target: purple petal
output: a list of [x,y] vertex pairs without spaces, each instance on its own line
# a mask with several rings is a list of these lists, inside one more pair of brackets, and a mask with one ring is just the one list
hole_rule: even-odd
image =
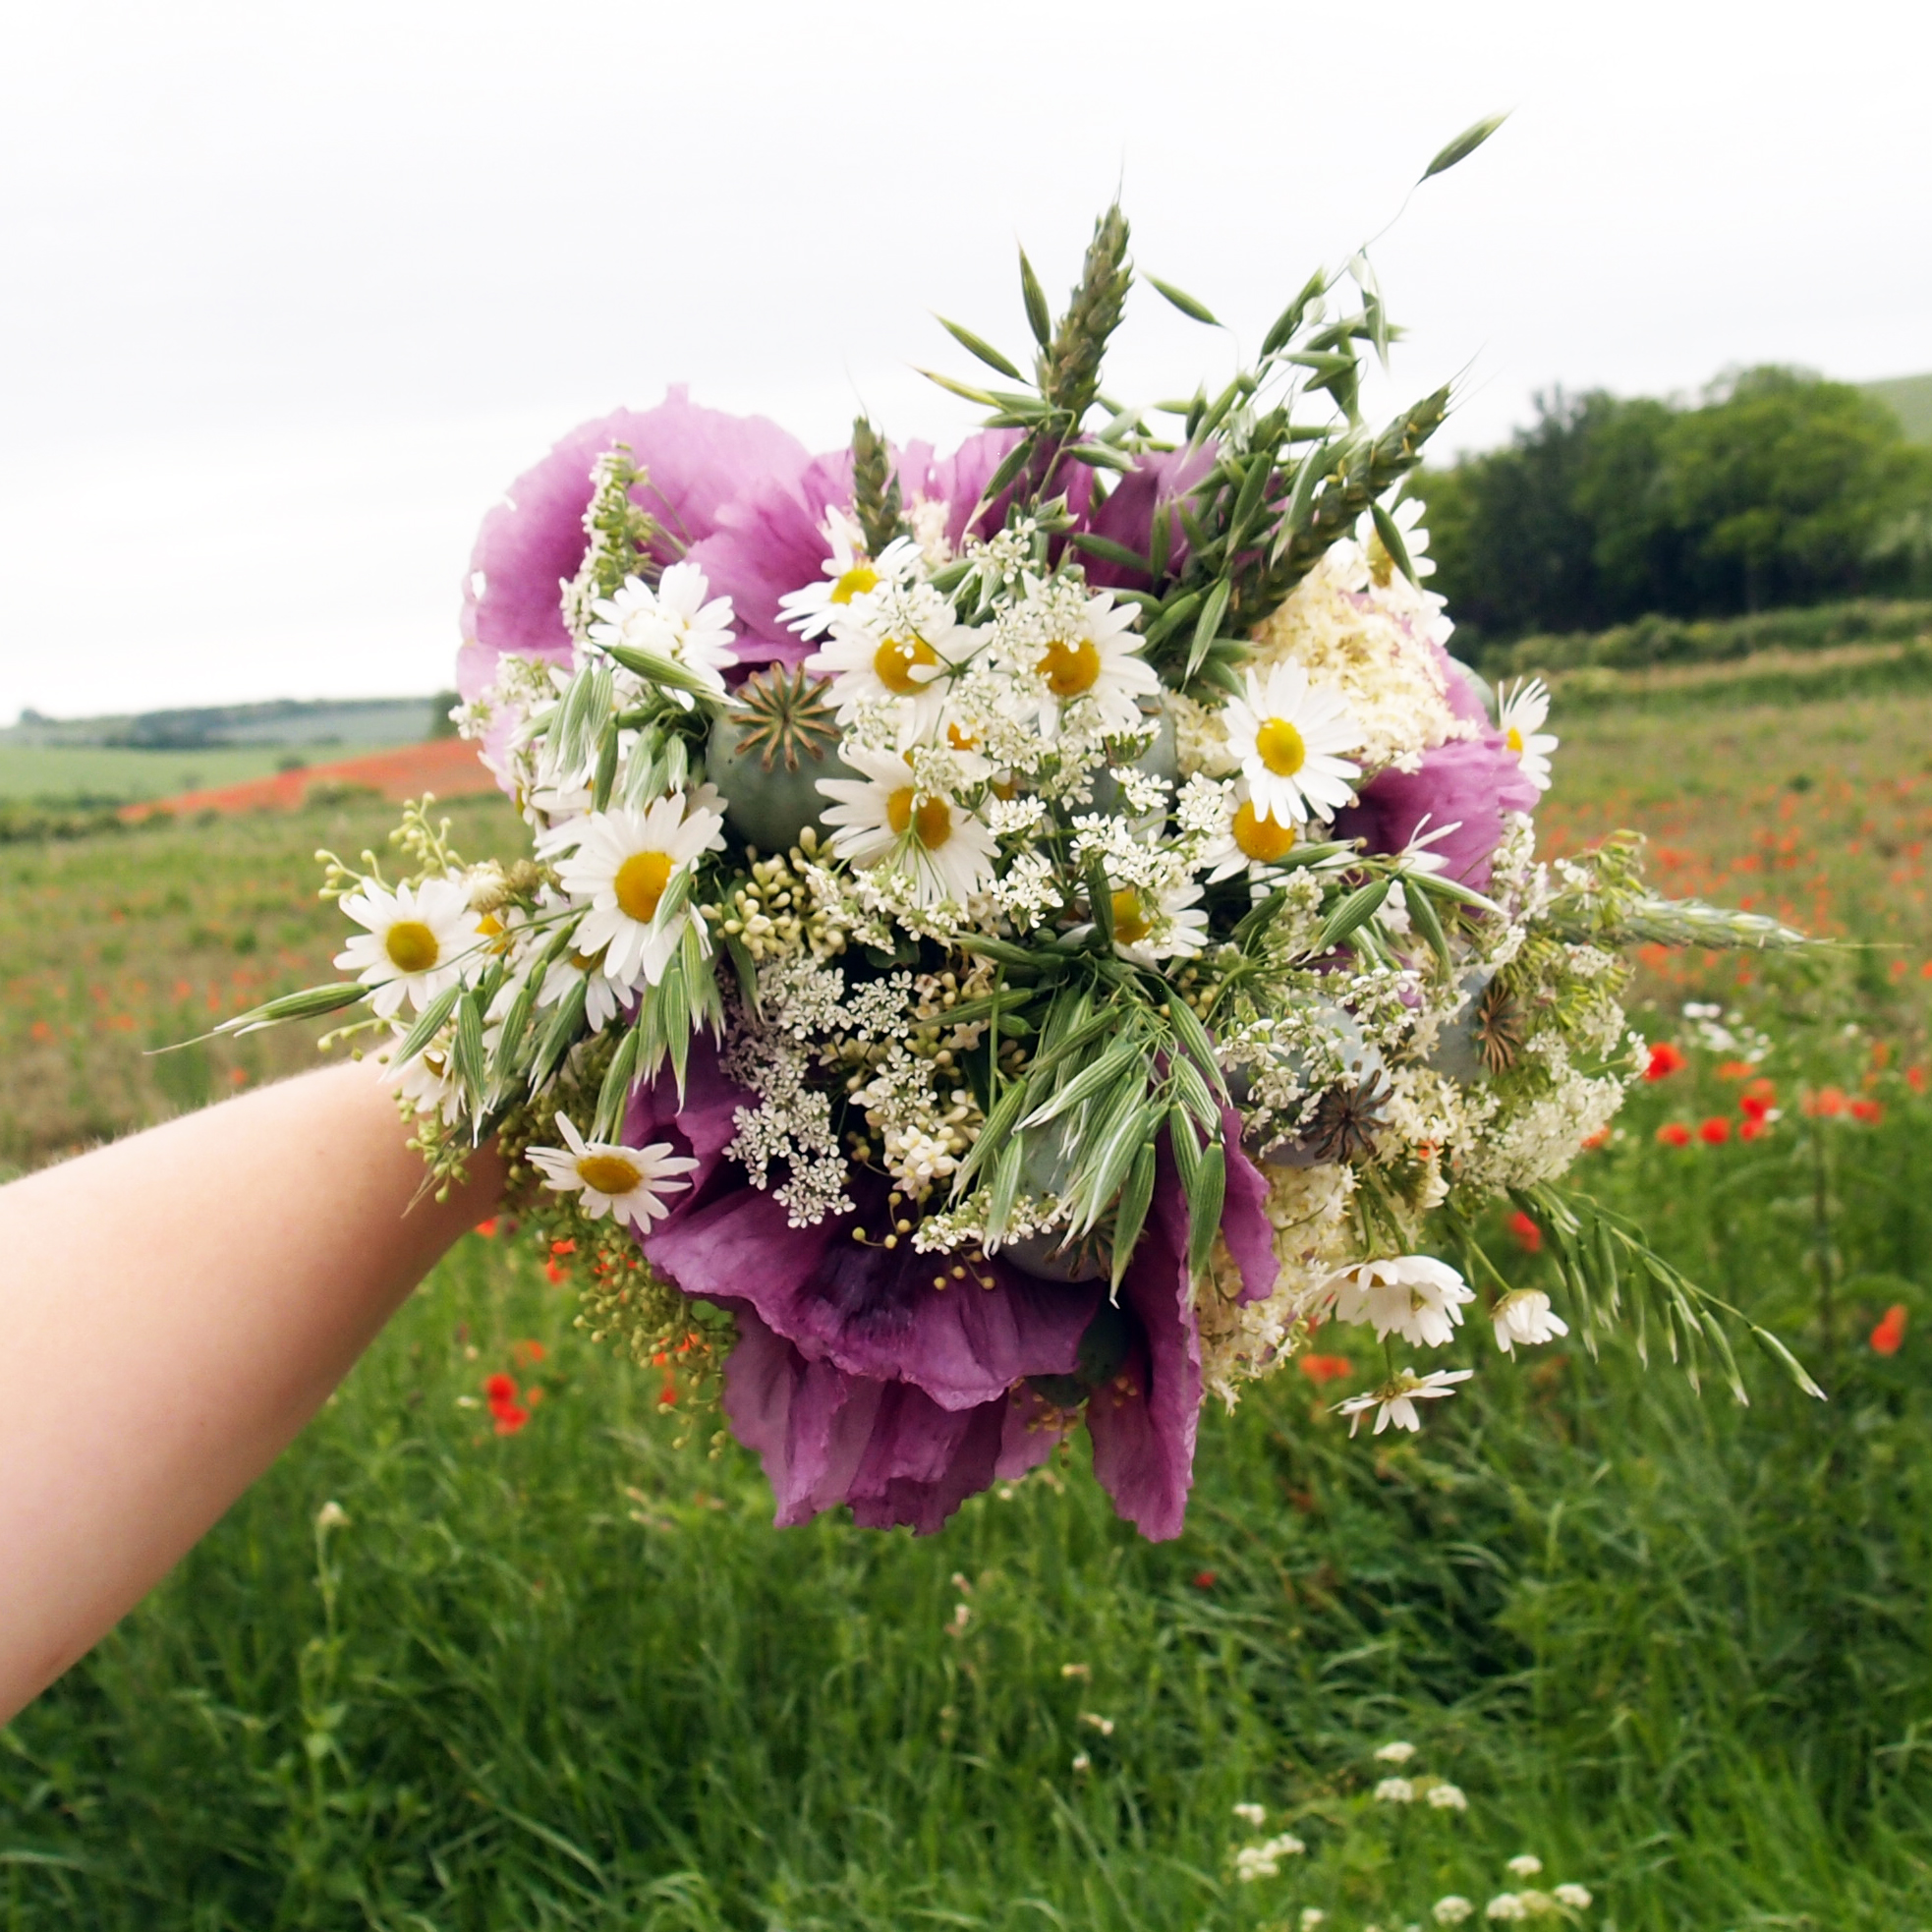
[[1153,1207],[1122,1284],[1121,1299],[1142,1333],[1119,1376],[1092,1396],[1086,1411],[1097,1477],[1111,1496],[1117,1512],[1153,1541],[1171,1540],[1183,1529],[1202,1391],[1201,1354],[1186,1259],[1186,1207],[1179,1181],[1164,1151]]
[[677,1223],[725,1191],[736,1192],[743,1184],[726,1171],[723,1151],[736,1134],[735,1112],[740,1107],[756,1107],[756,1096],[728,1080],[720,1070],[715,1044],[706,1035],[692,1042],[682,1099],[673,1075],[667,1070],[651,1083],[633,1090],[625,1117],[624,1144],[642,1148],[667,1139],[679,1153],[697,1158],[700,1165],[686,1176],[691,1187],[671,1197],[669,1216],[655,1225],[659,1230]]
[[1266,1211],[1268,1183],[1258,1166],[1249,1159],[1242,1147],[1243,1122],[1235,1110],[1222,1108],[1223,1142],[1227,1164],[1222,1233],[1242,1278],[1241,1303],[1264,1301],[1274,1290],[1279,1274],[1273,1227]]
[[1504,813],[1531,811],[1540,795],[1500,732],[1487,728],[1476,738],[1449,742],[1425,752],[1419,771],[1384,770],[1361,791],[1359,804],[1336,815],[1336,836],[1364,839],[1369,852],[1392,853],[1404,849],[1426,818],[1429,828],[1457,827],[1429,847],[1444,859],[1446,875],[1479,891],[1488,887],[1492,857],[1502,840]]
[[[1089,521],[1092,532],[1149,557],[1157,516],[1165,515],[1168,522],[1168,571],[1177,573],[1185,563],[1188,549],[1176,507],[1218,461],[1218,446],[1211,442],[1203,447],[1139,455],[1133,470],[1121,477]],[[1148,574],[1090,555],[1084,561],[1089,582],[1096,587],[1147,589],[1152,585]]]
[[633,497],[655,515],[670,537],[662,562],[714,533],[721,508],[762,478],[798,476],[809,460],[801,444],[766,418],[741,418],[692,405],[683,386],[673,386],[660,406],[646,412],[621,411],[577,427],[510,487],[507,500],[487,512],[477,540],[465,588],[458,689],[473,698],[492,680],[498,656],[510,652],[567,661],[571,644],[561,616],[561,584],[575,574],[587,547],[582,519],[591,494],[591,468],[597,456],[623,442],[650,475]]
[[[810,1359],[827,1361],[847,1374],[912,1383],[945,1409],[957,1410],[999,1398],[1025,1375],[1071,1373],[1081,1338],[1101,1296],[1099,1283],[1070,1285],[1038,1279],[998,1262],[978,1265],[994,1287],[951,1279],[945,1259],[852,1239],[854,1223],[878,1229],[890,1218],[881,1193],[862,1201],[859,1215],[802,1229],[788,1226],[786,1210],[769,1195],[744,1187],[722,1195],[703,1210],[659,1223],[644,1243],[648,1258],[688,1295],[745,1303]],[[935,1288],[935,1276],[949,1276],[946,1288]]]
[[737,1438],[760,1454],[775,1497],[777,1525],[793,1526],[839,1503],[849,1503],[861,1526],[908,1526],[925,1535],[937,1531],[965,1499],[994,1481],[1008,1405],[1004,1397],[963,1410],[946,1410],[913,1387],[846,1375],[824,1361],[811,1361],[746,1308],[737,1310],[741,1337],[725,1368],[724,1410]]

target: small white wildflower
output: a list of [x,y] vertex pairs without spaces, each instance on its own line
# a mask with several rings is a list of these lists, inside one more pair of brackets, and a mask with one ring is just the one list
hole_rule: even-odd
[[1091,1769],[1091,1759],[1085,1751],[1075,1754],[1071,1761],[1071,1768],[1075,1774],[1084,1775]]
[[1579,1910],[1588,1908],[1593,1901],[1593,1896],[1587,1888],[1579,1884],[1565,1883],[1556,1887],[1553,1895],[1557,1903],[1568,1908]]
[[314,1525],[317,1531],[329,1531],[349,1527],[351,1519],[336,1500],[330,1499],[321,1506],[314,1519]]
[[1522,1878],[1534,1877],[1542,1872],[1543,1866],[1542,1861],[1536,1855],[1526,1853],[1516,1855],[1508,1860],[1506,1868],[1514,1876]]
[[1471,1917],[1475,1909],[1473,1903],[1463,1896],[1450,1894],[1440,1899],[1433,1907],[1432,1915],[1440,1925],[1459,1925]]
[[1300,1932],[1315,1932],[1327,1919],[1327,1913],[1318,1907],[1305,1907],[1301,1913],[1298,1923]]
[[1405,1740],[1394,1740],[1377,1749],[1373,1754],[1376,1761],[1398,1766],[1405,1764],[1416,1754],[1416,1746]]
[[1539,1345],[1568,1333],[1567,1325],[1554,1314],[1549,1295],[1538,1289],[1520,1289],[1507,1294],[1493,1307],[1491,1315],[1498,1346],[1506,1353],[1511,1353],[1516,1343]]
[[1238,1802],[1231,1807],[1233,1815],[1253,1828],[1258,1829],[1266,1822],[1266,1808],[1259,1803],[1247,1802]]
[[1414,1784],[1406,1778],[1389,1778],[1379,1782],[1374,1790],[1373,1796],[1378,1802],[1398,1803],[1412,1803],[1416,1795]]
[[1090,1712],[1083,1712],[1079,1714],[1079,1722],[1096,1730],[1104,1736],[1110,1736],[1115,1729],[1113,1721],[1099,1714]]
[[1489,1902],[1485,1909],[1485,1915],[1490,1919],[1500,1921],[1516,1921],[1524,1919],[1529,1915],[1522,1900],[1517,1894],[1506,1892],[1498,1895]]
[[1459,1787],[1448,1782],[1440,1782],[1430,1787],[1427,1792],[1427,1801],[1434,1808],[1466,1811],[1468,1807],[1466,1796]]

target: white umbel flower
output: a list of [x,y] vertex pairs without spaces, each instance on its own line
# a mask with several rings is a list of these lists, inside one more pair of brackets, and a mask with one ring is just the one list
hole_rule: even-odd
[[416,886],[401,884],[392,891],[371,881],[340,899],[341,910],[368,931],[352,936],[333,962],[339,969],[355,972],[361,983],[376,988],[370,1003],[375,1014],[386,1019],[398,1010],[406,996],[418,1012],[461,978],[464,968],[480,960],[478,916],[469,909],[467,883],[452,879],[431,879]]
[[1239,761],[1256,814],[1284,825],[1328,818],[1352,800],[1352,781],[1360,775],[1359,767],[1341,755],[1360,743],[1359,731],[1347,705],[1335,693],[1311,687],[1299,664],[1278,663],[1262,677],[1251,670],[1246,674],[1244,698],[1229,699],[1222,713],[1231,755]]
[[1593,1902],[1591,1893],[1586,1887],[1572,1882],[1555,1886],[1553,1896],[1559,1904],[1577,1910],[1587,1909]]
[[1416,1794],[1414,1784],[1409,1779],[1397,1777],[1382,1779],[1374,1788],[1373,1796],[1377,1802],[1408,1804],[1414,1801]]
[[824,531],[829,553],[822,568],[824,581],[782,595],[778,601],[788,627],[810,640],[823,634],[850,611],[853,604],[884,585],[902,582],[913,576],[921,560],[921,546],[912,539],[900,537],[888,543],[876,560],[867,553],[859,524],[837,507],[829,507]]
[[1466,1812],[1468,1805],[1466,1795],[1460,1788],[1449,1782],[1442,1781],[1431,1785],[1426,1791],[1427,1802],[1431,1807],[1441,1810],[1452,1810]]
[[1491,1314],[1497,1344],[1505,1353],[1511,1353],[1515,1344],[1540,1345],[1568,1333],[1566,1324],[1554,1314],[1549,1295],[1538,1289],[1520,1289],[1507,1294],[1493,1307]]
[[1517,1878],[1527,1878],[1539,1875],[1544,1868],[1540,1858],[1533,1854],[1524,1853],[1515,1855],[1506,1861],[1506,1869]]
[[918,791],[910,765],[896,755],[867,751],[848,745],[842,757],[866,776],[858,780],[819,779],[818,789],[837,802],[824,814],[826,824],[834,827],[832,853],[864,868],[883,868],[908,878],[920,906],[959,902],[991,885],[997,847],[993,833],[981,821],[941,795]]
[[1367,1261],[1331,1275],[1323,1293],[1334,1300],[1335,1318],[1346,1323],[1372,1323],[1380,1339],[1394,1332],[1411,1345],[1439,1347],[1448,1343],[1462,1321],[1461,1306],[1476,1298],[1457,1271],[1433,1257],[1417,1255]]
[[1499,694],[1499,723],[1510,751],[1517,757],[1526,775],[1544,792],[1552,784],[1552,757],[1560,742],[1558,737],[1543,730],[1550,710],[1551,694],[1541,679],[1533,679]]
[[1475,1908],[1473,1902],[1463,1896],[1450,1894],[1438,1900],[1432,1909],[1432,1915],[1440,1925],[1460,1925],[1473,1915]]
[[1377,1749],[1373,1754],[1376,1761],[1399,1766],[1405,1764],[1416,1755],[1416,1746],[1405,1740],[1394,1740]]
[[1472,1375],[1471,1370],[1436,1371],[1420,1377],[1405,1369],[1377,1389],[1349,1398],[1336,1405],[1336,1412],[1351,1417],[1350,1437],[1355,1434],[1362,1416],[1373,1410],[1376,1414],[1373,1433],[1379,1435],[1392,1425],[1414,1433],[1420,1429],[1420,1415],[1413,1405],[1416,1400],[1448,1397],[1454,1392],[1454,1386]]
[[[738,661],[732,647],[732,598],[708,598],[709,580],[701,566],[682,561],[665,568],[655,590],[637,577],[628,577],[613,597],[597,600],[593,607],[599,621],[592,625],[588,636],[594,645],[617,644],[671,658],[720,696],[725,692],[722,670]],[[689,707],[689,695],[675,694]]]
[[656,919],[659,906],[676,874],[706,851],[723,849],[721,814],[695,804],[687,816],[685,795],[679,791],[654,801],[643,811],[622,808],[590,816],[577,851],[557,868],[560,883],[574,898],[590,900],[590,909],[576,933],[576,949],[588,956],[603,955],[603,973],[617,988],[633,988],[641,978],[654,985],[659,981],[690,918],[688,907],[666,923]]
[[670,1143],[655,1143],[640,1149],[605,1142],[587,1142],[566,1115],[559,1113],[555,1120],[567,1145],[563,1149],[530,1146],[526,1153],[551,1190],[581,1192],[583,1212],[594,1221],[609,1213],[617,1222],[643,1229],[669,1213],[664,1196],[689,1189],[690,1181],[676,1177],[690,1172],[698,1166],[696,1159],[675,1154]]

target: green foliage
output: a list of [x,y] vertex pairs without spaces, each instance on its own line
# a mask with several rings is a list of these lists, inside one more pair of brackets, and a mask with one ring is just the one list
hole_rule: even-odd
[[1895,415],[1863,390],[1780,368],[1758,368],[1730,377],[1695,407],[1597,393],[1538,398],[1538,421],[1504,449],[1463,460],[1416,486],[1427,499],[1441,590],[1464,630],[1485,646],[1533,632],[1596,630],[1655,611],[1680,617],[1717,616],[1914,584],[1932,560],[1932,453],[1908,443]]

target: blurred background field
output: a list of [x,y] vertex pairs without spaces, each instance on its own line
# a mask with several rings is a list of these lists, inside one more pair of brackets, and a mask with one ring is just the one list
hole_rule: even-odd
[[[1559,704],[1559,782],[1541,818],[1554,853],[1619,823],[1647,831],[1664,887],[1736,898],[1870,945],[1808,962],[1645,960],[1640,1026],[1674,1051],[1576,1181],[1643,1218],[1667,1254],[1797,1348],[1833,1394],[1818,1405],[1746,1350],[1747,1409],[1617,1342],[1596,1362],[1561,1343],[1511,1367],[1473,1327],[1451,1353],[1482,1373],[1413,1440],[1352,1440],[1329,1410],[1371,1367],[1348,1335],[1204,1426],[1188,1533],[1148,1547],[1115,1521],[1076,1460],[969,1505],[936,1540],[858,1532],[837,1519],[776,1533],[757,1465],[572,1327],[574,1265],[502,1222],[460,1243],[293,1451],[111,1640],[0,1734],[0,1922],[10,1927],[722,1927],[1260,1928],[1422,1924],[1437,1898],[1581,1882],[1594,1897],[1573,1922],[1618,1928],[1932,1926],[1932,1462],[1926,1324],[1932,1321],[1932,1101],[1924,1095],[1932,948],[1923,855],[1932,826],[1932,693],[1886,693],[1734,706]],[[379,841],[394,808],[353,795],[333,803],[0,843],[0,1159],[20,1169],[313,1060],[296,1030],[147,1054],[271,994],[323,979],[338,936],[311,855]],[[465,852],[510,849],[517,827],[500,801],[449,806]],[[1548,1279],[1538,1229],[1497,1219],[1490,1246],[1512,1279]],[[1378,1746],[1407,1740],[1415,1802],[1376,1801]],[[1285,1831],[1306,1847],[1244,1883],[1234,1853]],[[1454,1782],[1468,1810],[1427,1804],[1417,1773]]]

